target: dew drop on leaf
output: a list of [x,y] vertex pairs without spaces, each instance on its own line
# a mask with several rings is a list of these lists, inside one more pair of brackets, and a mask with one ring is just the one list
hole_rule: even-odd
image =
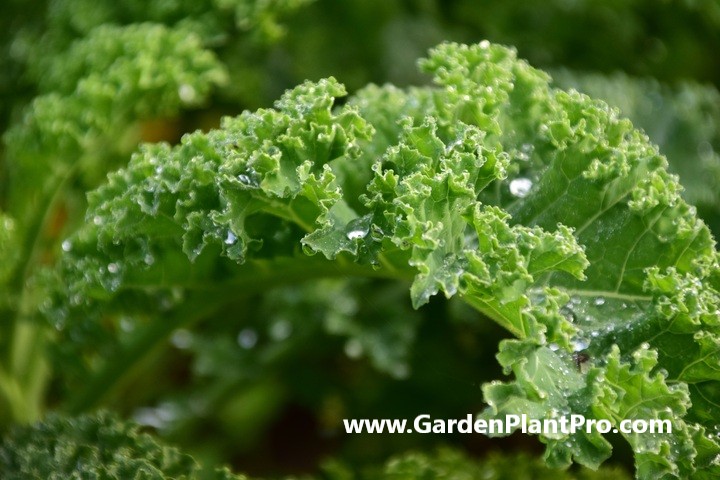
[[120,329],[125,332],[130,332],[134,330],[135,328],[135,322],[130,318],[126,317],[122,317],[120,320]]
[[587,349],[589,345],[588,341],[584,339],[574,339],[571,344],[573,348],[573,351],[577,352],[580,351]]
[[237,337],[237,342],[239,346],[245,349],[251,349],[256,345],[258,338],[257,332],[254,329],[247,328],[240,331]]
[[69,252],[71,251],[73,246],[71,241],[69,240],[65,240],[64,242],[63,240],[61,247],[64,252]]
[[176,329],[172,334],[170,339],[172,344],[177,348],[182,350],[187,349],[191,346],[193,341],[193,337],[192,333],[188,330],[184,329]]
[[359,358],[363,353],[363,347],[359,340],[355,339],[351,339],[346,342],[344,349],[345,354],[350,358],[355,359]]
[[603,297],[599,297],[594,300],[594,304],[597,306],[601,306],[605,304],[605,298]]
[[276,341],[280,341],[284,340],[288,338],[292,332],[292,325],[289,321],[285,320],[280,320],[273,323],[270,329],[269,333],[271,338]]
[[237,239],[236,235],[231,231],[228,231],[225,239],[224,242],[226,245],[232,245],[236,243]]
[[569,307],[565,306],[560,309],[560,313],[571,323],[575,323],[577,319],[575,312]]
[[697,147],[697,151],[698,155],[701,159],[708,160],[713,156],[714,151],[712,146],[708,141],[704,141],[699,143]]
[[254,176],[252,176],[254,172],[250,172],[250,174],[239,174],[237,177],[238,181],[242,184],[248,187],[257,188],[260,186]]
[[195,101],[197,97],[196,89],[192,86],[187,84],[181,84],[178,89],[178,95],[183,102],[187,103],[191,103]]
[[391,372],[393,376],[397,379],[404,379],[408,377],[409,375],[409,369],[407,365],[403,364],[398,364],[393,367]]
[[449,152],[462,145],[462,139],[458,139],[446,145],[445,150],[446,153]]
[[359,230],[352,230],[346,234],[347,238],[350,240],[360,239],[365,237],[366,236],[368,232],[367,231]]
[[528,178],[517,178],[510,182],[510,193],[514,196],[520,198],[526,197],[532,187],[532,181]]
[[107,265],[107,271],[110,273],[115,274],[119,272],[119,266],[115,263],[111,263]]

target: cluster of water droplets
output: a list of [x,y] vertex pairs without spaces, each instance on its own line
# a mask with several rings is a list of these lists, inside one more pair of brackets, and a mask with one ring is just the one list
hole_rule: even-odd
[[143,407],[136,409],[133,413],[133,420],[140,425],[150,426],[159,430],[166,429],[179,419],[181,412],[176,404],[168,402],[164,402],[156,407]]
[[[266,332],[267,338],[275,342],[282,342],[288,339],[292,336],[294,329],[293,323],[289,319],[279,316],[268,323]],[[259,345],[261,337],[261,333],[256,327],[248,326],[240,330],[237,335],[236,340],[238,346],[244,350],[251,350]]]
[[[260,176],[253,168],[249,167],[244,172],[237,175],[236,177],[239,183],[244,187],[248,189],[256,189],[260,188]],[[278,147],[270,147],[276,149]]]

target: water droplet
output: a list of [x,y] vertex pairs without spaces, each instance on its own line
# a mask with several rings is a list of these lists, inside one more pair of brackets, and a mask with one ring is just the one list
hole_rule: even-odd
[[449,152],[462,145],[462,139],[457,139],[451,143],[447,144],[445,148],[445,153]]
[[361,239],[365,237],[366,236],[368,232],[364,230],[353,230],[349,232],[346,235],[349,240]]
[[529,192],[532,187],[532,180],[525,178],[518,178],[511,181],[509,186],[511,195],[519,198],[523,198],[527,196]]
[[396,364],[392,369],[392,375],[397,379],[406,379],[409,375],[410,372],[408,366],[404,364]]
[[154,264],[155,260],[154,256],[151,254],[149,253],[144,256],[144,260],[145,264],[149,266]]
[[355,339],[351,339],[346,342],[344,348],[345,354],[350,358],[355,359],[359,358],[363,353],[363,347],[359,340]]
[[588,340],[582,339],[574,339],[571,343],[572,349],[576,352],[584,350],[588,348],[589,344]]
[[254,178],[254,177],[248,174],[239,174],[237,177],[238,181],[242,184],[249,187],[256,188],[259,186],[257,181]]
[[256,331],[249,328],[247,328],[240,331],[237,337],[237,342],[241,347],[245,349],[249,349],[253,348],[256,344],[258,340],[258,336]]
[[56,330],[60,332],[62,332],[65,328],[67,323],[66,322],[66,315],[62,315],[55,318],[53,324]]
[[559,345],[556,343],[550,343],[549,345],[548,343],[548,348],[552,351],[556,351],[559,349]]
[[574,323],[577,321],[577,317],[573,309],[571,308],[566,305],[566,306],[561,307],[560,312],[562,316],[566,318],[569,322]]
[[153,427],[157,429],[163,429],[168,427],[172,422],[176,421],[179,415],[176,407],[168,403],[164,403],[155,408],[144,407],[136,409],[133,415],[133,420],[139,424]]
[[698,155],[701,159],[706,160],[712,158],[714,150],[711,144],[706,141],[702,141],[704,142],[699,143],[697,147],[697,151]]
[[597,306],[599,306],[604,305],[606,301],[604,297],[599,297],[594,300],[594,304]]
[[183,350],[187,349],[191,347],[193,342],[193,337],[192,333],[188,330],[184,329],[177,329],[172,333],[171,338],[171,343],[177,348]]
[[93,221],[94,225],[98,226],[102,224],[102,219],[101,217],[96,215],[95,217],[94,215]]
[[292,332],[292,324],[287,320],[279,320],[272,324],[269,333],[271,338],[276,341],[281,341],[289,337]]
[[119,272],[119,266],[115,263],[111,263],[107,265],[107,271],[110,273],[115,274]]
[[483,40],[479,43],[479,47],[482,49],[488,49],[490,45],[490,42],[487,40]]
[[224,242],[227,245],[232,245],[236,243],[237,239],[236,235],[232,232],[233,231],[228,230],[226,238]]
[[125,332],[130,332],[134,330],[135,328],[135,323],[131,318],[127,317],[122,317],[120,320],[120,329]]
[[65,240],[64,242],[63,240],[61,247],[64,252],[69,252],[72,250],[73,246],[71,241],[69,240]]
[[188,84],[181,84],[178,89],[178,95],[182,101],[186,103],[190,103],[195,101],[197,97],[196,91],[194,87]]

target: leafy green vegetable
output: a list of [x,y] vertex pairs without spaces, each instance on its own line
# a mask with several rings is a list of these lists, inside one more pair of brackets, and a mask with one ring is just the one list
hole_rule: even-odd
[[[224,120],[221,130],[187,135],[180,146],[147,146],[90,197],[89,225],[75,238],[65,261],[68,307],[85,313],[65,313],[60,321],[84,318],[91,312],[120,312],[140,330],[116,347],[120,358],[137,359],[139,345],[207,315],[231,299],[229,291],[249,293],[274,285],[321,277],[353,276],[412,279],[411,300],[417,308],[435,294],[456,295],[518,337],[501,343],[498,360],[516,379],[484,386],[488,416],[525,412],[540,418],[573,413],[611,421],[616,428],[623,418],[672,418],[673,433],[625,436],[635,453],[638,478],[711,476],[718,472],[720,447],[710,435],[715,408],[703,400],[718,380],[717,256],[711,234],[680,196],[680,186],[666,171],[666,161],[644,135],[605,104],[579,94],[549,88],[549,77],[518,60],[511,49],[483,43],[472,46],[441,44],[421,66],[434,75],[436,87],[404,91],[371,87],[341,107],[333,108],[333,99],[346,93],[333,78],[303,85],[288,93],[271,108]],[[610,456],[610,444],[597,432],[541,438],[547,445],[545,458],[551,466],[564,467],[573,461],[595,468]],[[96,372],[71,408],[81,410],[105,396],[119,373],[114,359]],[[343,196],[346,172],[363,167],[372,173],[358,203]],[[577,371],[572,352],[586,351],[591,360],[587,372]],[[174,319],[142,326],[144,316],[169,315]],[[87,321],[62,323],[69,333],[88,328]],[[143,305],[140,314],[127,309],[127,305]]]
[[[0,447],[0,469],[7,480],[98,478],[102,479],[117,478],[157,480],[209,478],[199,476],[200,469],[192,458],[172,447],[161,445],[147,433],[141,433],[135,425],[124,423],[111,414],[101,413],[94,416],[84,416],[76,418],[65,418],[57,415],[49,416],[44,422],[28,427],[17,428],[6,437]],[[219,480],[243,479],[226,471],[218,470],[212,478]]]
[[[659,84],[657,80],[719,81],[712,48],[717,42],[718,9],[711,1],[654,2],[408,2],[265,0],[114,2],[9,0],[0,31],[0,268],[0,475],[49,477],[232,478],[230,472],[199,468],[190,457],[162,445],[111,415],[83,415],[102,406],[155,428],[209,467],[230,462],[240,470],[275,475],[315,471],[329,452],[325,478],[402,478],[548,475],[575,462],[595,469],[608,459],[634,461],[637,478],[714,478],[720,473],[718,256],[712,234],[718,226],[718,92],[711,86]],[[525,413],[537,418],[576,414],[617,427],[623,419],[667,419],[673,432],[645,434],[546,433],[544,461],[524,456],[471,461],[452,451],[397,456],[384,467],[370,467],[403,450],[432,451],[438,436],[342,437],[342,418],[408,417],[424,411],[448,418],[481,410],[482,418]],[[448,39],[474,42],[483,37],[512,44],[536,65],[553,68],[555,79],[517,59],[514,50],[489,43],[442,43],[420,62],[420,73],[409,65],[429,46]],[[509,439],[441,438],[441,442],[515,447],[536,440],[514,434]],[[605,71],[620,68],[626,73],[610,76],[556,70],[558,66]],[[575,466],[568,475],[594,475]],[[362,87],[371,80],[396,84]],[[640,81],[625,74],[652,75]]]

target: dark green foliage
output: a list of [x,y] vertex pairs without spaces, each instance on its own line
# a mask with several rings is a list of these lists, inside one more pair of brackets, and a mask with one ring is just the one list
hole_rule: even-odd
[[185,479],[195,478],[196,465],[192,458],[181,453],[176,449],[161,445],[148,434],[139,432],[137,427],[124,424],[110,414],[102,413],[96,416],[85,416],[73,419],[52,415],[43,422],[30,427],[16,427],[7,437],[0,448],[0,471],[5,479],[12,480],[109,479],[113,478],[159,480],[168,478]]

